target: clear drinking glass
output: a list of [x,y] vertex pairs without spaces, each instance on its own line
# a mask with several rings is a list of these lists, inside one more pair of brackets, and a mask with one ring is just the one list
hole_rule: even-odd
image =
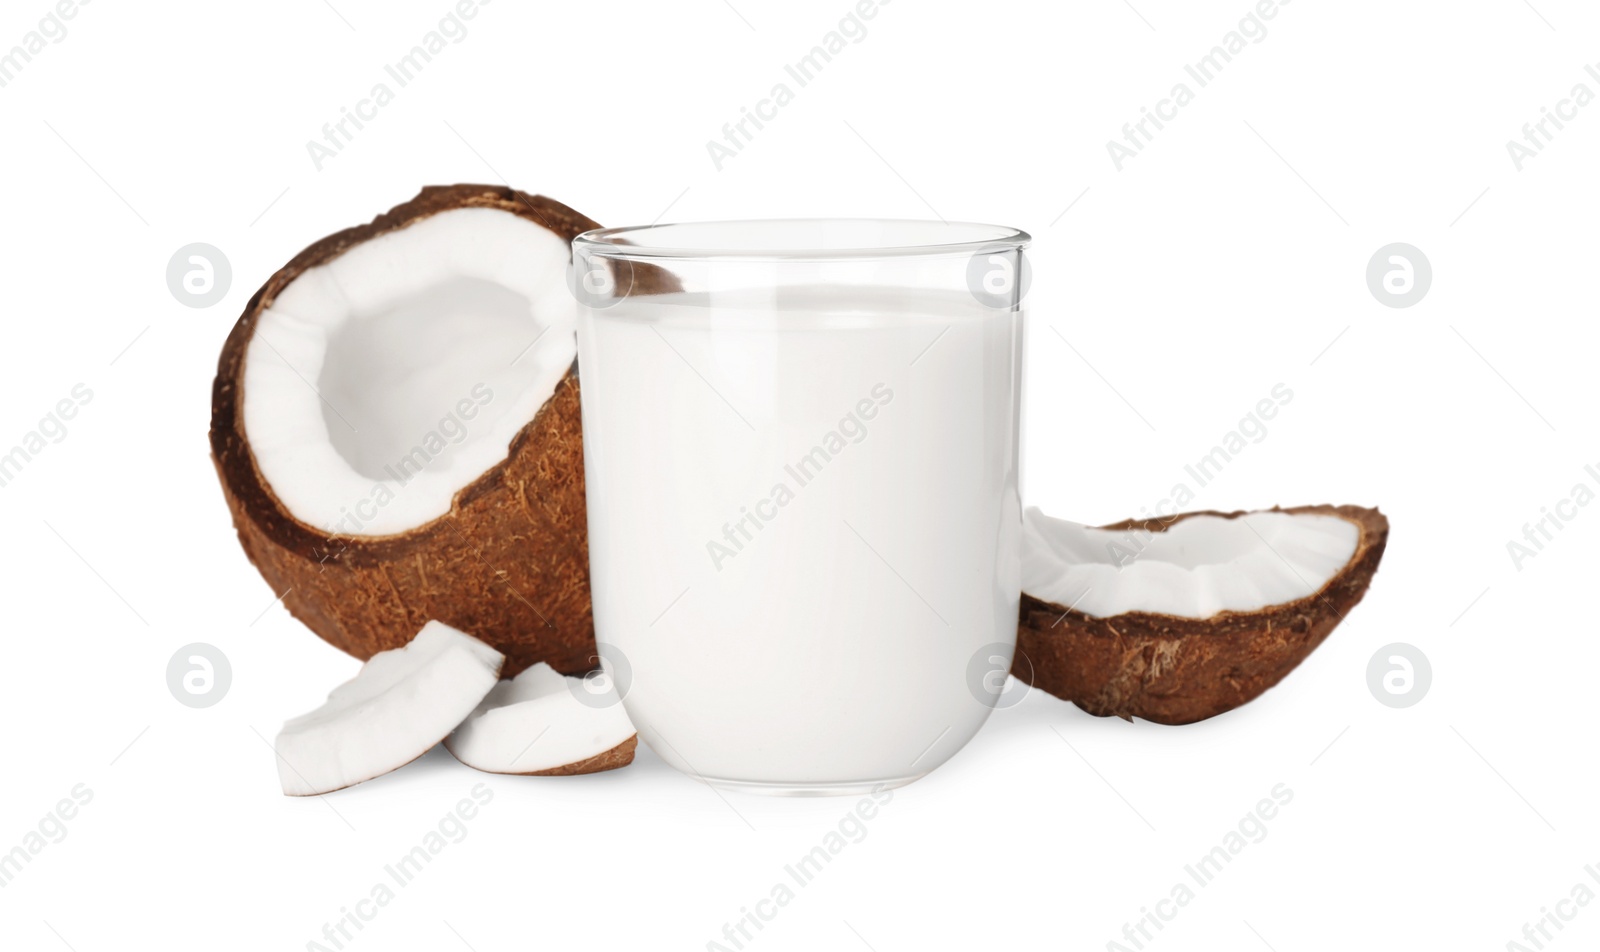
[[644,742],[672,766],[713,785],[770,793],[841,794],[907,784],[951,757],[986,721],[1013,656],[1020,589],[1019,416],[1027,233],[980,224],[862,220],[791,220],[664,225],[591,231],[575,239],[571,284],[580,302],[578,331],[593,606],[600,656]]

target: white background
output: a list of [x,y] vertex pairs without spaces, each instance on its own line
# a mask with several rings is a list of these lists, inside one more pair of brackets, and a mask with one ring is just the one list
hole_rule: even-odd
[[[68,432],[0,491],[8,765],[0,789],[0,850],[11,849],[79,782],[94,799],[0,894],[0,943],[11,949],[302,949],[484,779],[495,799],[348,947],[361,949],[704,948],[839,822],[850,802],[723,798],[645,753],[627,770],[560,783],[483,777],[441,755],[324,801],[283,798],[266,738],[358,667],[290,618],[238,549],[208,455],[209,392],[219,346],[254,288],[303,245],[409,198],[421,184],[488,180],[554,196],[606,224],[782,215],[938,216],[1015,224],[1034,233],[1025,490],[1030,503],[1081,521],[1108,522],[1149,508],[1277,382],[1294,400],[1192,505],[1217,510],[1326,502],[1380,505],[1394,523],[1389,551],[1366,602],[1284,683],[1244,709],[1189,728],[1101,720],[1039,693],[997,716],[960,756],[895,799],[747,948],[1105,948],[1278,783],[1294,800],[1148,947],[1179,949],[1502,949],[1600,863],[1591,762],[1599,649],[1592,609],[1600,510],[1590,506],[1519,572],[1505,546],[1600,463],[1593,419],[1598,104],[1589,106],[1519,173],[1504,145],[1563,98],[1600,56],[1600,12],[1579,0],[1293,3],[1124,170],[1105,149],[1252,8],[1245,0],[968,4],[897,1],[720,172],[705,148],[850,10],[849,2],[494,3],[321,172],[305,148],[451,9],[446,0],[119,4],[99,0],[0,92],[0,281],[7,303],[0,377],[0,445],[9,448],[80,381],[95,394]],[[198,311],[174,301],[163,275],[175,249],[200,240],[227,252],[236,280],[222,304]],[[205,711],[176,704],[163,674],[173,651],[195,640],[216,644],[233,662],[231,693]],[[1418,245],[1434,264],[1432,291],[1408,310],[1381,306],[1363,278],[1372,252],[1395,240]],[[1413,643],[1432,660],[1431,692],[1404,711],[1379,705],[1365,685],[1368,659],[1389,642]],[[8,0],[0,14],[0,51],[21,39],[50,8],[45,0]],[[1600,907],[1588,906],[1555,939],[1557,949],[1600,943]]]

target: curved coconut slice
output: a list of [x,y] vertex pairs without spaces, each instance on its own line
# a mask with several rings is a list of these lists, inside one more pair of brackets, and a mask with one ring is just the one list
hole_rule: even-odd
[[287,796],[320,795],[372,779],[416,760],[444,738],[495,687],[504,656],[477,639],[436,621],[430,621],[407,646],[374,654],[353,679],[334,689],[323,706],[286,722],[275,741],[281,783]]
[[512,680],[501,681],[444,743],[447,749],[464,764],[491,773],[545,776],[570,775],[598,772],[624,766],[632,762],[637,743],[636,734],[609,680],[605,692],[590,692],[591,681],[563,676],[542,663],[528,668]]
[[313,244],[272,277],[250,302],[223,349],[213,393],[211,448],[240,540],[256,567],[292,613],[327,641],[361,659],[403,644],[430,618],[473,631],[506,654],[508,673],[544,659],[565,672],[588,669],[593,652],[573,300],[565,285],[571,238],[598,224],[556,201],[492,185],[434,187],[377,219]]
[[1228,711],[1257,697],[1299,664],[1363,597],[1387,545],[1388,521],[1378,510],[1349,506],[1311,506],[1253,512],[1196,512],[1163,519],[1128,521],[1096,529],[1050,518],[1033,508],[1025,516],[1022,603],[1015,676],[1100,716],[1138,717],[1164,724],[1191,723]]

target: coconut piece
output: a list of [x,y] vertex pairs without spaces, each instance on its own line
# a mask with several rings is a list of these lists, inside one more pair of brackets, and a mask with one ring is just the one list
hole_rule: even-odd
[[495,686],[466,720],[445,741],[446,748],[462,763],[486,772],[535,776],[577,775],[619,768],[632,762],[638,739],[610,679],[564,677],[546,664],[538,664]]
[[1320,644],[1365,594],[1387,543],[1388,521],[1377,509],[1323,505],[1249,512],[1198,512],[1091,528],[1051,518],[1032,508],[1025,516],[1022,601],[1015,676],[1099,716],[1137,717],[1165,724],[1189,724],[1238,707],[1274,686]]
[[314,243],[269,279],[251,300],[223,348],[213,392],[211,449],[241,545],[288,610],[330,643],[362,659],[403,644],[430,618],[470,630],[505,654],[508,674],[545,660],[563,672],[586,671],[595,655],[590,597],[575,335],[576,304],[565,285],[571,238],[598,225],[559,202],[495,185],[433,187],[371,222]]
[[320,795],[372,779],[415,761],[451,732],[495,686],[505,656],[481,641],[438,621],[429,621],[407,646],[376,653],[353,678],[333,690],[323,706],[286,722],[275,741],[281,783],[287,796]]

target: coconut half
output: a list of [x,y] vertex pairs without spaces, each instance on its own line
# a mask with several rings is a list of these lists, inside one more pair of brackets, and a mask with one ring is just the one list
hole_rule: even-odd
[[334,689],[323,706],[286,722],[274,742],[284,794],[295,796],[320,795],[373,779],[414,761],[447,736],[495,686],[505,657],[479,640],[439,622],[430,621],[407,646],[375,654],[351,680]]
[[1164,724],[1189,724],[1238,707],[1275,685],[1325,639],[1366,592],[1387,544],[1388,521],[1378,510],[1349,506],[1311,506],[1251,512],[1200,512],[1093,528],[1051,518],[1032,508],[1025,514],[1022,602],[1015,676],[1100,716],[1138,717]]
[[214,391],[210,445],[243,549],[290,612],[327,641],[361,659],[404,644],[427,621],[435,618],[474,633],[504,653],[509,674],[542,660],[571,673],[594,665],[575,339],[576,302],[565,287],[571,238],[598,225],[559,202],[494,185],[433,187],[371,222],[318,241],[279,270],[253,297],[223,348]]
[[540,663],[495,686],[472,713],[445,741],[445,746],[461,763],[491,773],[539,776],[577,775],[619,768],[632,762],[637,744],[636,734],[609,679],[567,677]]

